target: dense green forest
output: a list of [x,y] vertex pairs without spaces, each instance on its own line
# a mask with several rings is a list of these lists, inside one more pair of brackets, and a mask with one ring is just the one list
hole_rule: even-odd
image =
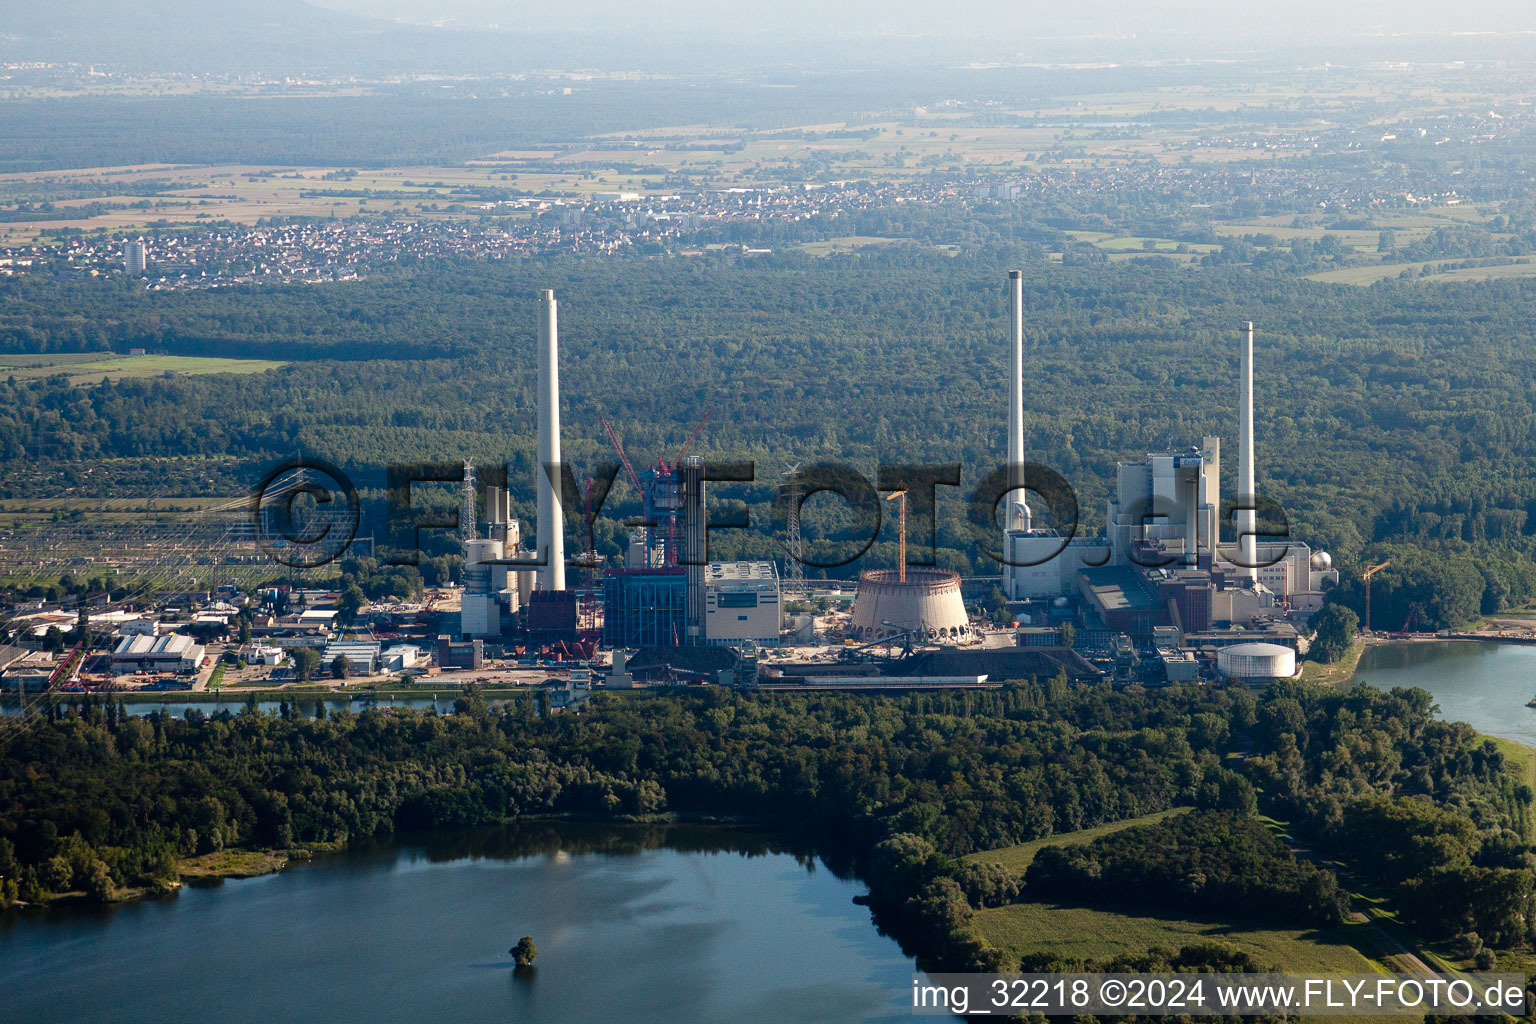
[[1176,905],[1246,919],[1262,919],[1328,926],[1343,922],[1348,904],[1332,872],[1299,859],[1255,817],[1240,817],[1231,812],[1196,812],[1157,824],[1129,828],[1080,846],[1050,846],[1042,849],[1030,865],[1026,876],[1029,891],[1059,900],[1157,906],[1176,900]]
[[[824,458],[848,463],[873,480],[878,463],[962,463],[962,488],[940,488],[938,563],[977,573],[996,566],[978,550],[958,502],[1001,457],[1004,397],[1003,270],[1026,267],[1028,455],[1061,473],[1078,492],[1082,531],[1099,530],[1117,461],[1215,434],[1225,442],[1224,492],[1235,491],[1236,321],[1257,321],[1259,488],[1284,506],[1294,536],[1332,553],[1344,568],[1391,556],[1395,566],[1374,580],[1378,624],[1438,628],[1527,601],[1536,590],[1536,357],[1525,334],[1536,308],[1536,282],[1513,280],[1460,285],[1393,280],[1363,289],[1239,267],[1184,268],[1155,262],[1072,267],[1031,259],[1028,247],[946,257],[914,246],[817,260],[789,253],[749,261],[726,257],[457,263],[383,273],[348,286],[143,293],[116,283],[19,278],[0,281],[0,347],[15,352],[106,349],[289,359],[289,366],[261,375],[128,379],[80,388],[49,378],[0,383],[0,494],[11,497],[98,493],[108,464],[115,494],[239,493],[274,460],[301,451],[340,463],[382,515],[383,466],[419,460],[509,462],[515,515],[532,516],[534,295],[549,286],[561,297],[564,450],[579,479],[615,460],[597,418],[613,419],[636,463],[674,454],[705,411],[714,411],[694,450],[714,459],[754,461],[757,484],[716,486],[713,496],[750,505],[755,528],[712,535],[718,556],[776,556],[769,506],[787,465]],[[840,501],[823,494],[808,504],[803,529],[813,552],[849,551],[854,521]],[[596,527],[599,551],[619,554],[622,518],[638,513],[638,501],[621,477]],[[889,527],[868,558],[889,565],[896,549]],[[1353,584],[1338,595],[1360,610]],[[928,528],[917,507],[914,538]]]
[[[1299,912],[1291,899],[1278,908],[1274,886],[1289,876],[1313,896],[1316,915],[1329,915],[1331,875],[1298,865],[1251,819],[1257,808],[1294,817],[1294,828],[1375,883],[1429,935],[1475,932],[1494,945],[1519,945],[1529,939],[1532,869],[1524,841],[1531,795],[1512,784],[1501,755],[1464,726],[1434,721],[1423,691],[1283,687],[1261,696],[1245,688],[1073,689],[1058,679],[1009,685],[1003,691],[873,700],[832,695],[763,698],[727,693],[597,697],[584,714],[540,715],[530,698],[491,708],[471,690],[451,717],[413,711],[313,714],[289,704],[278,714],[128,716],[118,704],[55,707],[7,736],[0,772],[0,874],[6,898],[32,900],[72,889],[105,900],[130,887],[162,887],[175,879],[177,858],[238,846],[280,848],[357,841],[406,829],[482,825],[542,814],[645,816],[661,813],[752,818],[802,829],[813,840],[848,851],[871,884],[870,904],[936,965],[1001,966],[967,927],[972,909],[1018,899],[1020,882],[999,868],[966,864],[958,856],[1188,804],[1221,812],[1166,821],[1155,838],[1173,850],[1139,869],[1166,878],[1205,872],[1205,886],[1167,887],[1165,899],[1207,910],[1220,891],[1282,916]],[[1056,874],[1028,884],[1066,887],[1072,865],[1092,856],[1119,872],[1152,837],[1134,830],[1054,860]],[[1422,821],[1432,823],[1445,842],[1406,843],[1401,836]],[[1460,902],[1424,900],[1424,893],[1464,892]]]

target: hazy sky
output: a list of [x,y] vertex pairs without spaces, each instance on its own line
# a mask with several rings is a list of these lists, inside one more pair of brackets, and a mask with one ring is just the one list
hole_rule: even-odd
[[750,4],[725,0],[663,0],[646,3],[621,0],[310,0],[317,5],[356,14],[461,28],[544,29],[653,32],[672,28],[726,34],[774,32],[802,33],[917,34],[994,39],[1001,32],[1040,36],[1127,34],[1191,36],[1206,39],[1222,35],[1257,41],[1270,37],[1331,42],[1339,35],[1425,33],[1536,31],[1536,4],[1529,0],[1119,0],[946,0],[759,0]]

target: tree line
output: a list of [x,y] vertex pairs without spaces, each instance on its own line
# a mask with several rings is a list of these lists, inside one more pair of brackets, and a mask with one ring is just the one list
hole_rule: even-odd
[[[0,884],[7,899],[40,900],[65,891],[105,899],[174,882],[177,859],[232,847],[323,847],[413,830],[492,824],[551,814],[644,818],[662,814],[756,818],[845,850],[870,881],[870,905],[932,965],[1000,965],[968,924],[975,909],[1019,898],[1021,879],[958,859],[971,852],[1034,840],[1179,806],[1211,809],[1159,835],[1176,850],[1158,857],[1143,831],[1044,862],[1063,886],[1093,856],[1124,891],[1137,876],[1205,880],[1181,888],[1195,904],[1237,894],[1259,913],[1293,920],[1299,909],[1260,876],[1288,879],[1310,894],[1309,912],[1326,918],[1333,892],[1325,875],[1291,863],[1251,818],[1257,809],[1290,817],[1296,830],[1376,881],[1427,933],[1455,935],[1470,931],[1503,946],[1529,940],[1531,869],[1525,831],[1531,794],[1511,784],[1501,755],[1463,726],[1434,721],[1423,691],[1278,689],[1262,696],[1240,687],[1072,688],[1060,677],[978,694],[935,694],[871,700],[833,694],[760,697],[719,691],[597,696],[583,713],[550,715],[527,696],[492,707],[470,689],[449,716],[406,710],[352,713],[285,703],[281,713],[127,715],[118,703],[57,705],[8,736],[0,773]],[[1359,854],[1405,841],[1409,812],[1424,814],[1452,841],[1433,844],[1405,860]],[[1481,895],[1453,904],[1457,885]]]

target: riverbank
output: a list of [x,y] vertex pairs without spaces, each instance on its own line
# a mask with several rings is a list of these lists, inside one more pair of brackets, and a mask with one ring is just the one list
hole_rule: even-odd
[[1303,662],[1299,678],[1303,682],[1314,683],[1322,685],[1334,685],[1348,681],[1353,677],[1363,654],[1367,647],[1390,642],[1371,638],[1361,638],[1353,642],[1345,654],[1339,661],[1327,664],[1311,660]]
[[[254,878],[282,872],[291,867],[311,864],[318,857],[356,853],[377,842],[367,838],[352,842],[317,843],[284,849],[233,847],[210,853],[177,858],[178,879],[158,885],[115,889],[108,899],[96,899],[81,891],[57,892],[35,902],[17,901],[13,907],[37,909],[70,905],[114,905],[173,894],[185,883],[201,883]],[[642,828],[700,827],[749,832],[770,832],[792,838],[799,835],[793,826],[762,816],[676,813],[670,812],[634,815],[568,812],[524,815],[493,823],[457,828],[393,831],[385,842],[429,842],[450,839],[458,832],[540,826]],[[828,853],[838,849],[837,844],[799,837]]]
[[1420,647],[1430,644],[1468,643],[1519,646],[1532,646],[1536,641],[1525,637],[1483,632],[1461,632],[1426,635],[1418,635],[1392,638],[1376,635],[1358,637],[1339,661],[1327,664],[1313,661],[1304,661],[1298,678],[1303,682],[1331,685],[1351,682],[1357,673],[1359,664],[1366,651],[1373,648]]
[[182,880],[244,879],[280,872],[292,862],[308,862],[313,852],[307,849],[267,850],[229,849],[217,852],[178,860],[178,869]]

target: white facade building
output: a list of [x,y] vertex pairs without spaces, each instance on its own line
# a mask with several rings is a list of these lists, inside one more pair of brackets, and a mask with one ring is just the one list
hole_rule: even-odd
[[1167,550],[1179,552],[1178,566],[1185,567],[1209,566],[1220,535],[1220,439],[1206,436],[1198,448],[1149,454],[1143,462],[1118,463],[1116,492],[1107,509],[1108,534],[1115,553],[1115,564],[1125,564],[1135,541],[1162,541]]
[[378,642],[336,642],[326,646],[322,654],[321,666],[324,671],[331,672],[334,661],[339,657],[345,657],[347,662],[348,675],[373,675],[379,670],[381,646]]
[[405,671],[415,667],[424,661],[422,650],[416,646],[400,644],[392,646],[382,651],[380,658],[383,671],[387,673],[395,673]]
[[751,562],[709,563],[704,577],[704,629],[706,643],[710,645],[732,644],[751,641],[761,644],[778,644],[783,621],[779,581],[775,564],[769,561]]
[[114,673],[126,673],[139,671],[180,673],[195,671],[200,665],[205,654],[204,646],[195,643],[192,637],[181,634],[172,634],[164,636],[144,635],[123,637],[113,651],[110,659]]

